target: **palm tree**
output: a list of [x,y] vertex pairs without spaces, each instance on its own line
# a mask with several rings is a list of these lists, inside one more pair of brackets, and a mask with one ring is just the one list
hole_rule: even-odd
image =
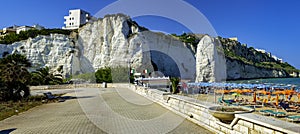
[[37,71],[33,72],[32,73],[32,85],[52,85],[61,84],[62,82],[62,75],[60,74],[54,74],[50,73],[50,71],[49,67],[45,67],[45,68],[38,69]]
[[11,54],[13,55],[8,55],[4,58],[0,59],[0,79],[3,86],[0,90],[2,90],[1,93],[2,99],[7,100],[18,100],[26,97],[30,95],[30,93],[28,85],[29,85],[31,76],[27,69],[27,67],[28,67],[32,66],[28,59],[24,56],[19,54]]

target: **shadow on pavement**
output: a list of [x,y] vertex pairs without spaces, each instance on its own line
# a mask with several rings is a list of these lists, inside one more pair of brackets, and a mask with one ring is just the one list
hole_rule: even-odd
[[11,129],[2,130],[1,129],[0,134],[9,134],[13,131],[17,129],[15,128],[11,128]]

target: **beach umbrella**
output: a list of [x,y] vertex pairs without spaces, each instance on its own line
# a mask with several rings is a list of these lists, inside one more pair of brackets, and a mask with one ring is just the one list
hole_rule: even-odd
[[297,92],[293,90],[285,90],[284,93],[285,91],[285,95],[287,95],[296,94]]
[[279,94],[276,94],[276,103],[275,101],[276,106],[278,106],[279,100]]
[[264,90],[260,90],[255,92],[259,94],[265,94],[263,95],[270,94],[270,92]]
[[277,95],[281,94],[285,94],[285,92],[283,91],[276,91],[271,94],[279,94]]
[[253,95],[253,102],[256,102],[256,92],[254,92]]
[[233,92],[241,94],[243,91],[239,89],[232,89],[234,90],[230,90],[230,92]]
[[248,89],[243,89],[242,92],[245,93],[249,93],[254,92],[252,90]]

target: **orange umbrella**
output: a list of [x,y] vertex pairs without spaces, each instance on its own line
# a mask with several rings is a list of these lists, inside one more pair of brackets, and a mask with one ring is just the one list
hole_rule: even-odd
[[230,90],[230,92],[233,92],[241,94],[243,91],[239,89],[232,89],[234,90]]
[[264,90],[258,90],[260,91],[256,91],[256,93],[265,94],[263,95],[269,94],[271,93]]
[[286,90],[284,91],[286,95],[296,94],[297,92],[293,90]]
[[243,89],[242,92],[245,93],[249,93],[254,92],[252,90],[248,89]]
[[271,94],[285,94],[285,91],[276,91]]

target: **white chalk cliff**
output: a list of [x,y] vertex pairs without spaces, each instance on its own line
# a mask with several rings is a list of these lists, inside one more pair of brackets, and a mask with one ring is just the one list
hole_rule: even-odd
[[203,82],[201,81],[210,82],[221,82],[226,80],[226,61],[225,56],[222,50],[223,50],[221,45],[219,41],[215,38],[205,35],[200,41],[197,47],[196,58],[196,82]]
[[[60,73],[66,76],[82,73],[93,72],[102,67],[125,66],[129,65],[138,72],[142,72],[142,70],[147,69],[151,72],[158,71],[167,76],[179,76],[184,79],[190,79],[198,81],[221,81],[226,79],[226,77],[235,78],[239,78],[248,77],[246,78],[260,77],[266,73],[258,73],[257,68],[253,68],[257,74],[250,73],[240,73],[239,70],[243,70],[243,65],[230,60],[230,67],[226,61],[223,54],[220,50],[221,46],[218,44],[218,40],[207,35],[202,37],[197,47],[197,51],[193,50],[184,43],[172,36],[146,30],[145,28],[141,27],[125,15],[118,14],[116,15],[108,15],[101,19],[92,23],[87,24],[80,28],[77,33],[73,33],[69,36],[57,34],[52,34],[49,36],[39,36],[22,41],[7,45],[0,45],[0,57],[4,53],[20,53],[26,55],[33,64],[32,70],[46,66],[50,67],[53,72]],[[271,76],[283,76],[278,72],[274,72],[274,70],[264,70]]]

